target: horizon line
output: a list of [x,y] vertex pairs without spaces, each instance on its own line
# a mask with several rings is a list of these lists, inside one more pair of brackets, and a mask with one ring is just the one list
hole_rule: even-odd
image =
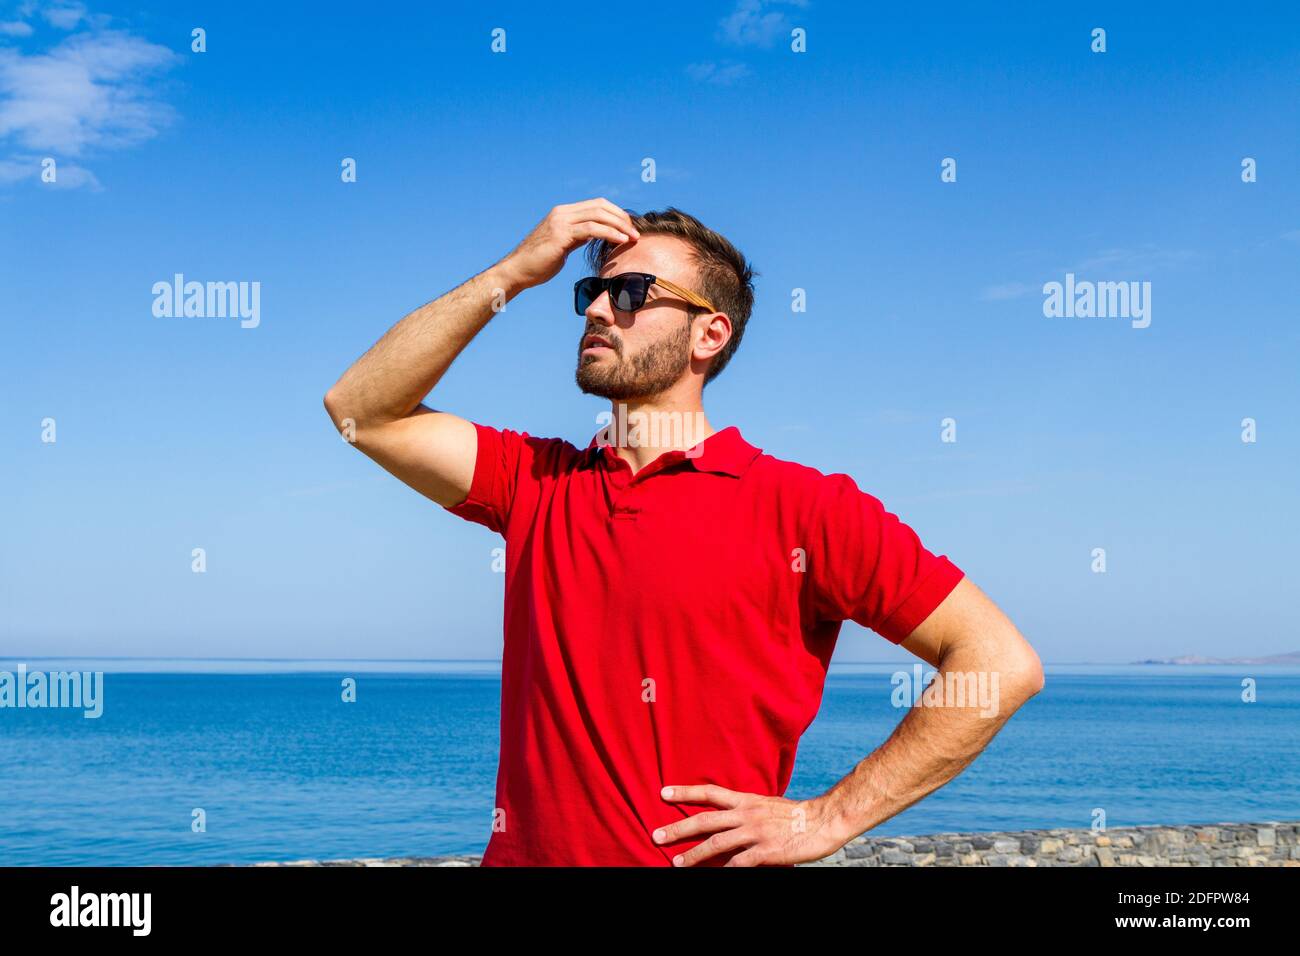
[[[0,661],[44,660],[49,661],[154,661],[201,662],[305,663],[312,662],[363,663],[477,663],[502,664],[502,658],[341,658],[319,657],[196,657],[153,655],[55,655],[43,654],[25,655],[0,655]],[[1169,663],[1167,661],[1042,661],[1045,666],[1149,666]],[[918,659],[913,661],[869,660],[831,661],[831,666],[838,664],[919,664],[934,667]]]

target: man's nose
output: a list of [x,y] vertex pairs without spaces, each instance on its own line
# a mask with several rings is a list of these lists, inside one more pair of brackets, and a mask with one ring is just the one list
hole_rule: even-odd
[[615,320],[608,290],[604,290],[589,305],[585,313],[588,318],[598,320],[606,326],[613,325]]

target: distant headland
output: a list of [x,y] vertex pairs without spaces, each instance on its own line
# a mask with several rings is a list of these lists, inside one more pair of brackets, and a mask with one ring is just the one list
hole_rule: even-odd
[[1185,665],[1287,665],[1300,666],[1300,651],[1259,657],[1241,657],[1219,658],[1205,657],[1198,655],[1187,655],[1163,659],[1150,659],[1132,662],[1136,664]]

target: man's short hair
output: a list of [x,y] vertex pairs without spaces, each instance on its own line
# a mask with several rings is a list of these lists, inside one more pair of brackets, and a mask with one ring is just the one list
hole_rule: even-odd
[[[714,358],[706,374],[705,385],[712,381],[728,363],[740,344],[754,301],[753,277],[757,274],[736,247],[728,240],[689,214],[671,206],[663,210],[637,214],[627,210],[640,235],[666,235],[680,238],[693,249],[692,258],[699,276],[697,292],[713,303],[716,311],[725,313],[731,320],[732,334],[723,348]],[[616,245],[603,238],[589,243],[586,249],[587,262],[596,274],[600,273]],[[691,305],[688,314],[692,318],[706,311]]]

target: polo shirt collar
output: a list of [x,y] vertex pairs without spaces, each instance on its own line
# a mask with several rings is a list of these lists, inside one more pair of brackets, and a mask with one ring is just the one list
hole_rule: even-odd
[[[680,450],[663,453],[676,459],[689,461],[697,471],[707,471],[740,477],[762,450],[746,442],[737,426],[733,425],[717,431],[691,448],[699,452],[692,458]],[[592,438],[585,451],[587,463],[595,463],[602,454],[607,455],[613,454],[611,446],[598,444],[598,440],[605,430],[601,429]]]

